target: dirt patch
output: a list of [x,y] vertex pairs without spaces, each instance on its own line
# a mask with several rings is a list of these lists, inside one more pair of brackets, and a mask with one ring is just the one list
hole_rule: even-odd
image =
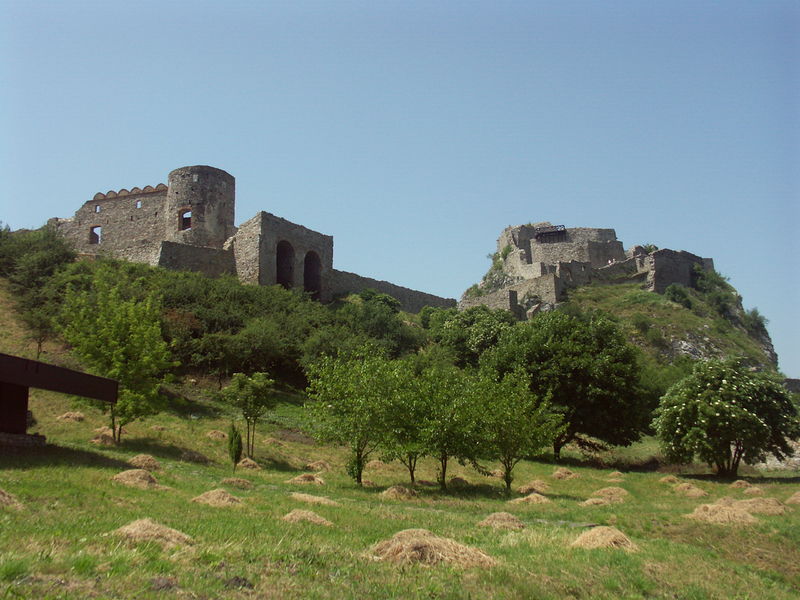
[[236,466],[243,469],[252,470],[262,470],[259,464],[255,461],[245,456]]
[[788,498],[785,502],[785,504],[800,504],[800,492],[795,492],[793,495]]
[[538,493],[534,492],[524,497],[515,499],[508,501],[508,503],[513,504],[542,504],[551,503],[550,499]]
[[745,510],[732,506],[714,503],[716,504],[703,504],[697,507],[691,514],[685,515],[688,518],[704,522],[722,524],[749,524],[756,523],[758,520]]
[[780,515],[785,514],[789,509],[777,499],[768,497],[758,498],[734,501],[733,507],[744,510],[751,514]]
[[193,450],[184,450],[182,453],[180,458],[182,461],[195,463],[200,464],[208,464],[212,462],[210,459],[201,453]]
[[552,477],[558,480],[566,480],[575,478],[579,477],[579,475],[568,469],[564,467],[559,467],[554,470]]
[[541,494],[549,490],[550,486],[544,481],[539,479],[535,479],[517,489],[517,491],[522,494],[538,493]]
[[268,445],[271,445],[277,447],[286,447],[285,443],[275,438],[269,437],[268,437],[264,439],[264,443]]
[[748,487],[743,490],[743,494],[748,495],[756,496],[761,495],[765,492],[759,487],[755,486],[751,486],[749,487]]
[[0,507],[9,508],[15,510],[22,510],[23,506],[13,495],[0,489]]
[[305,465],[305,470],[317,472],[330,471],[332,467],[330,464],[323,460],[319,460],[317,461],[311,462]]
[[625,498],[629,495],[628,491],[620,487],[611,486],[613,487],[604,487],[592,493],[594,497],[604,498],[608,500],[612,503],[619,503],[624,502]]
[[210,439],[220,441],[228,439],[228,435],[226,433],[219,430],[211,430],[206,433],[206,437]]
[[659,479],[659,482],[667,484],[675,484],[679,483],[679,479],[673,475],[668,475]]
[[380,494],[382,497],[395,500],[406,500],[418,497],[418,492],[412,489],[399,485],[393,485]]
[[242,504],[241,500],[223,489],[216,489],[204,493],[192,499],[192,502],[204,504],[215,507],[228,507]]
[[77,412],[67,412],[57,417],[57,420],[61,421],[70,422],[81,422],[85,420],[85,415],[81,412],[75,411]]
[[437,536],[424,529],[408,529],[397,533],[389,539],[381,542],[372,547],[371,552],[375,560],[383,560],[400,565],[412,564],[435,565],[445,562],[454,566],[467,568],[474,567],[491,567],[497,564],[496,560],[478,549],[461,544],[451,539]]
[[744,480],[737,480],[730,484],[730,487],[733,488],[742,489],[751,487],[750,483]]
[[154,476],[148,471],[144,469],[131,469],[119,473],[112,478],[113,481],[132,487],[143,489],[169,489],[164,486],[158,484]]
[[149,471],[155,471],[160,469],[161,467],[160,463],[152,456],[147,454],[140,454],[130,459],[128,462],[131,466]]
[[135,542],[152,541],[160,544],[164,547],[169,548],[193,543],[191,537],[177,530],[162,525],[148,518],[135,521],[116,530],[113,533]]
[[491,527],[495,529],[520,530],[525,528],[524,523],[519,518],[512,514],[505,512],[499,512],[491,514],[482,521],[478,522],[478,526]]
[[324,480],[320,477],[314,474],[305,473],[286,481],[285,483],[296,484],[324,485],[325,484]]
[[289,522],[309,522],[317,525],[321,525],[331,527],[333,523],[311,511],[296,509],[282,517],[282,520]]
[[591,497],[586,500],[578,504],[581,506],[606,506],[612,504],[612,500],[606,497]]
[[613,548],[622,549],[629,552],[638,550],[638,547],[626,536],[620,531],[613,527],[603,526],[599,526],[588,530],[581,534],[570,546],[591,549]]
[[227,478],[222,480],[221,484],[231,486],[240,489],[244,490],[248,490],[253,489],[254,486],[253,483],[245,479],[239,478]]
[[274,436],[280,440],[290,442],[308,445],[312,445],[316,442],[312,437],[296,429],[282,429],[274,431]]
[[680,483],[672,487],[674,491],[689,498],[698,498],[708,496],[708,493],[693,484],[689,483]]
[[320,505],[337,506],[341,505],[337,502],[328,498],[306,494],[294,492],[290,494],[291,499],[292,498],[299,501],[311,504]]

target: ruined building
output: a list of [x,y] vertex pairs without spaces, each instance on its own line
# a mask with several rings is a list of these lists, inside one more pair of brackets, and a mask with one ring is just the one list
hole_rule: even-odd
[[234,274],[243,282],[260,285],[280,284],[287,288],[304,290],[323,303],[341,296],[371,287],[399,299],[404,310],[416,312],[426,305],[438,307],[454,306],[456,301],[342,271],[333,268],[333,237],[309,229],[263,211],[236,227],[234,223],[235,203],[235,178],[225,171],[207,166],[181,167],[169,173],[167,184],[98,193],[69,219],[53,218],[49,222],[73,244],[77,252],[84,255],[106,254],[121,259],[174,269],[199,271],[211,276]]
[[469,290],[458,305],[462,309],[477,305],[507,309],[523,319],[540,310],[564,300],[567,289],[595,282],[612,283],[641,282],[651,291],[662,293],[672,283],[690,286],[695,276],[695,265],[710,270],[714,269],[712,259],[699,257],[688,252],[665,249],[647,249],[641,246],[634,246],[626,251],[613,229],[573,228],[543,222],[506,228],[498,239],[492,268],[480,285]]

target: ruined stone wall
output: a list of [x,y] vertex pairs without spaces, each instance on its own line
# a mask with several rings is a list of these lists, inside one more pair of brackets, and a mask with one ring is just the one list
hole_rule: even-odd
[[194,246],[168,241],[162,241],[160,248],[157,265],[166,268],[176,270],[186,270],[199,272],[211,277],[217,277],[225,274],[236,275],[236,261],[232,251],[220,249]]
[[369,288],[396,298],[401,304],[402,310],[415,313],[425,306],[447,308],[456,306],[456,300],[444,298],[393,284],[389,282],[377,280],[351,273],[333,269],[329,281],[330,291],[333,298],[342,296],[352,293],[356,293]]
[[624,249],[621,242],[617,241],[614,229],[572,228],[566,230],[565,241],[554,242],[530,240],[531,256],[531,261],[549,264],[574,261],[590,263],[594,267],[600,267],[608,263],[608,260],[625,260]]
[[260,260],[262,235],[261,234],[261,213],[240,225],[235,235],[226,242],[224,248],[233,252],[235,259],[235,267],[238,278],[244,283],[256,285],[260,284],[261,265]]
[[505,289],[475,297],[464,297],[459,302],[457,307],[461,310],[465,310],[477,306],[484,305],[494,310],[500,309],[511,311],[518,319],[522,320],[526,317],[523,307],[519,304],[517,291],[509,289]]
[[677,251],[666,249],[660,249],[645,257],[644,264],[648,272],[647,283],[650,290],[660,294],[671,284],[676,283],[690,288],[694,281],[694,266],[698,265],[704,268],[713,267],[713,263],[710,259],[706,259],[685,251]]
[[91,255],[104,254],[137,262],[156,264],[161,241],[163,237],[163,227],[167,190],[167,186],[160,184],[154,188],[149,185],[143,189],[122,190],[96,194],[92,200],[87,202],[70,219],[53,219],[49,221],[73,246],[78,253]]

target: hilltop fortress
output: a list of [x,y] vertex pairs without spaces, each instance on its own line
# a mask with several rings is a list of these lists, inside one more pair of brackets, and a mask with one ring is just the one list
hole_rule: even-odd
[[482,282],[465,293],[458,306],[463,309],[478,305],[509,310],[521,319],[526,319],[535,313],[564,300],[568,289],[594,282],[613,283],[640,282],[653,292],[662,293],[672,282],[690,287],[695,276],[695,264],[710,271],[714,268],[712,259],[699,257],[688,252],[634,246],[626,251],[613,229],[570,228],[545,222],[505,228],[498,239],[492,266]]
[[104,254],[117,258],[173,269],[200,271],[212,277],[231,273],[245,283],[260,285],[279,284],[287,288],[303,290],[322,302],[369,288],[388,294],[399,300],[404,310],[416,312],[426,305],[437,307],[455,306],[455,301],[333,268],[333,238],[263,211],[236,227],[234,223],[235,203],[235,178],[225,171],[207,166],[188,166],[169,172],[168,183],[96,194],[91,200],[84,203],[70,219],[54,218],[49,221],[74,247],[78,253],[90,256]]

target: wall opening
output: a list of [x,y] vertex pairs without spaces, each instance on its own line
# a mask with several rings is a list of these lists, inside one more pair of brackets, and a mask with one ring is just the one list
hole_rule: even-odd
[[304,261],[304,291],[309,292],[314,300],[319,300],[321,289],[321,272],[322,268],[321,261],[318,254],[313,251],[309,251],[306,255]]
[[88,239],[89,244],[100,244],[102,240],[102,230],[101,226],[94,226],[90,228],[89,237],[89,241]]
[[179,230],[181,231],[188,230],[192,228],[192,210],[182,209],[179,212]]
[[100,205],[95,205],[94,210],[95,213],[100,213],[101,209]]
[[294,250],[290,243],[286,241],[282,241],[277,244],[276,259],[276,283],[288,289],[292,288],[294,281]]
[[138,209],[142,207],[142,200],[137,200],[134,207]]

